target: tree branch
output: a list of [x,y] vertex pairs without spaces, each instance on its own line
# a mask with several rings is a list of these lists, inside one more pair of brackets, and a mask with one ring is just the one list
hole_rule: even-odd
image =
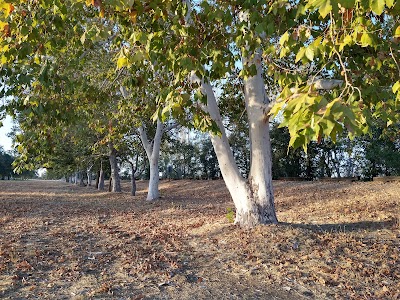
[[308,83],[309,85],[313,85],[315,89],[320,90],[331,90],[342,85],[344,81],[343,80],[335,79],[317,79]]

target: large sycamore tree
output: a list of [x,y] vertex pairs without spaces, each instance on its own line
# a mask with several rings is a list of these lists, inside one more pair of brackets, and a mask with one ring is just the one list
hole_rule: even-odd
[[[86,26],[87,19],[96,17],[103,23],[111,22],[117,29],[117,37],[114,41],[121,49],[116,60],[118,68],[128,67],[140,61],[151,65],[151,72],[169,73],[170,85],[162,91],[156,100],[161,109],[154,114],[154,119],[167,119],[170,114],[189,125],[209,131],[223,176],[236,207],[236,223],[244,227],[252,227],[258,224],[277,223],[272,183],[269,121],[272,115],[282,114],[284,126],[288,126],[291,136],[290,146],[305,146],[312,140],[318,141],[327,135],[334,139],[345,127],[351,136],[369,131],[369,125],[378,117],[389,126],[398,123],[400,83],[399,51],[400,29],[399,25],[400,3],[392,0],[264,1],[144,1],[102,0],[64,2],[63,1],[0,1],[2,10],[0,19],[2,66],[15,82],[23,79],[14,74],[24,62],[34,59],[35,51],[55,51],[65,36],[82,34],[81,40],[95,39],[102,34],[102,27],[93,22]],[[248,178],[242,177],[233,157],[218,104],[218,94],[214,87],[216,82],[223,82],[234,68],[239,68],[243,91],[250,137],[251,166]],[[265,70],[282,88],[276,99],[268,99],[266,92]],[[51,25],[52,18],[66,25],[62,30]],[[48,21],[38,24],[38,15]],[[36,41],[47,38],[50,42]],[[46,34],[37,36],[36,31]],[[77,24],[72,27],[68,22]]]

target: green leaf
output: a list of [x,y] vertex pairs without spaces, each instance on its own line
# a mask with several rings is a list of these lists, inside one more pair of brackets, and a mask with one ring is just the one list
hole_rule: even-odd
[[375,46],[376,46],[376,44],[373,38],[373,35],[369,33],[363,33],[361,37],[361,41],[362,47]]
[[391,8],[394,6],[395,2],[395,0],[386,0],[385,2],[388,7]]
[[296,56],[295,62],[297,62],[303,58],[305,54],[306,50],[303,46],[299,51]]
[[324,18],[331,12],[332,8],[331,1],[329,0],[327,1],[323,1],[323,4],[320,6],[319,11],[320,14],[322,18]]
[[400,38],[400,26],[398,26],[395,31],[394,37],[396,38]]
[[375,14],[380,15],[382,14],[385,7],[385,0],[370,0],[370,6],[372,10]]
[[326,121],[326,129],[324,133],[327,135],[330,135],[334,129],[336,125],[336,123],[328,119]]
[[305,56],[311,61],[313,61],[314,55],[314,51],[311,47],[307,47],[305,51]]
[[287,30],[281,37],[279,41],[279,43],[282,47],[289,39],[289,34]]
[[86,32],[81,36],[80,40],[82,44],[84,44],[86,39]]
[[120,56],[117,61],[117,68],[120,69],[128,65],[128,58],[124,56]]
[[355,4],[355,0],[341,0],[340,3],[340,5],[347,9],[354,8]]
[[392,89],[393,93],[397,93],[400,89],[400,81],[398,81],[393,85]]

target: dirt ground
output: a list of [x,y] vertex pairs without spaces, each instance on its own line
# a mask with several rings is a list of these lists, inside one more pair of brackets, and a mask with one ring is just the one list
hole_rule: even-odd
[[146,182],[138,182],[138,196],[130,197],[128,183],[124,184],[124,193],[114,194],[56,181],[0,181],[0,299],[253,299],[400,299],[400,183],[292,182],[275,181],[276,206],[280,225],[260,226],[252,230],[243,230],[231,224],[233,204],[222,181],[182,181],[161,182],[162,197],[159,201],[145,202]]

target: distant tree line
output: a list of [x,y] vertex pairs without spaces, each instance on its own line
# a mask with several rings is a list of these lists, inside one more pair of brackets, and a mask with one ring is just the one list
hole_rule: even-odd
[[[271,124],[271,137],[273,169],[273,179],[299,177],[311,180],[327,177],[359,177],[367,181],[377,176],[400,176],[400,139],[384,134],[380,128],[376,127],[371,135],[365,135],[351,140],[345,135],[339,136],[335,143],[327,138],[309,144],[306,152],[301,148],[294,149],[289,147],[290,136],[287,128],[280,128],[278,122]],[[187,131],[184,139],[178,136],[183,130],[177,130],[167,135],[161,147],[160,156],[160,178],[165,179],[220,179],[221,175],[216,154],[208,136],[199,132]],[[91,176],[95,181],[99,175],[95,170],[101,169],[99,160],[89,170],[75,171],[78,166],[77,157],[72,155],[63,157],[62,164],[54,164],[55,168],[48,168],[44,178],[51,179],[57,179],[64,178],[68,181],[87,184],[87,172],[92,172]],[[116,153],[118,162],[121,167],[121,179],[127,180],[132,178],[132,164],[134,168],[134,179],[149,179],[150,173],[148,161],[144,153],[137,153],[133,158],[127,149],[120,148]],[[229,138],[237,165],[244,176],[248,176],[250,164],[249,138],[239,126],[231,131]],[[13,159],[10,155],[3,152],[2,159],[2,171],[1,176],[8,176],[12,170],[11,164]],[[111,169],[106,155],[101,160],[105,179],[109,180],[111,176]]]

